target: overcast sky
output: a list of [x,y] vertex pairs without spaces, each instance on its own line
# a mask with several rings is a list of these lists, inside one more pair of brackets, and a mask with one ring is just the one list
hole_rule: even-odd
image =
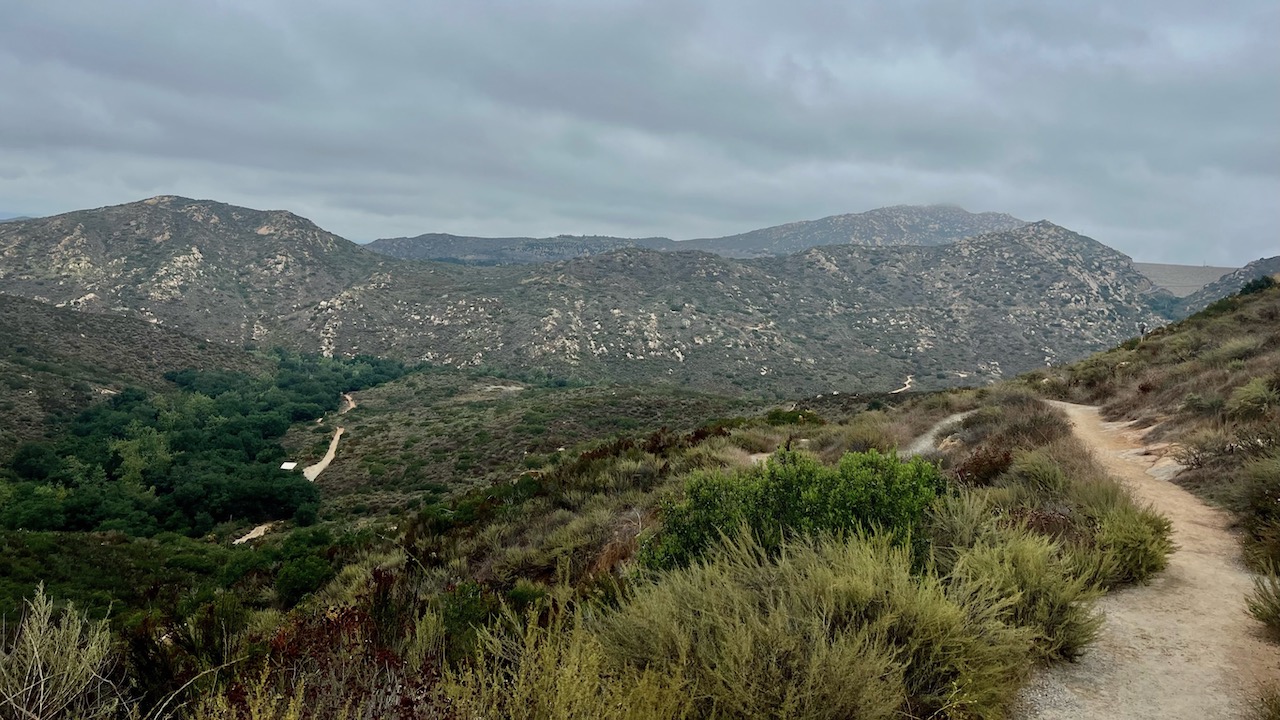
[[1233,265],[1280,252],[1280,4],[1274,0],[1045,0],[834,2],[529,0],[424,2],[0,0],[0,212],[40,215],[174,194],[297,212],[355,241],[436,231],[483,235],[586,233],[684,238],[709,236],[895,204],[950,203],[1061,223],[1143,260]]

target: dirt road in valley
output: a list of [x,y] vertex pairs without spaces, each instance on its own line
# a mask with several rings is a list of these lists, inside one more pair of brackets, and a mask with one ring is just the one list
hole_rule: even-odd
[[344,431],[344,427],[338,427],[335,432],[331,440],[327,451],[324,457],[318,463],[305,467],[303,473],[307,480],[314,481],[324,471],[335,458],[340,439]]
[[1028,720],[1135,720],[1151,718],[1197,720],[1247,717],[1248,704],[1257,696],[1259,683],[1280,681],[1280,646],[1265,639],[1262,625],[1246,614],[1244,599],[1252,587],[1252,574],[1241,564],[1239,543],[1229,530],[1228,513],[1209,506],[1168,480],[1178,469],[1171,459],[1148,453],[1141,443],[1141,432],[1124,423],[1104,423],[1095,407],[1053,403],[1068,414],[1078,435],[1113,476],[1123,481],[1139,502],[1150,504],[1173,522],[1173,538],[1178,547],[1165,570],[1148,585],[1115,591],[1098,602],[1106,620],[1098,641],[1076,662],[1048,667],[1029,685],[1014,716]]
[[[305,477],[309,480],[314,482],[319,475],[328,467],[335,457],[341,436],[345,431],[345,427],[337,427],[325,456],[317,463],[306,467],[303,471]],[[339,411],[339,415],[345,414],[356,407],[357,403],[350,393],[344,393],[342,397],[343,403]]]

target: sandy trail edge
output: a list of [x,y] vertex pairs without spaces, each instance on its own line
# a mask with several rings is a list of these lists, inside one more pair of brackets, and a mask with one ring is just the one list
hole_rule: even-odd
[[1152,718],[1198,720],[1246,717],[1248,705],[1257,694],[1259,683],[1280,679],[1280,647],[1265,640],[1262,625],[1246,614],[1244,599],[1252,587],[1252,574],[1242,565],[1238,541],[1228,530],[1230,519],[1226,512],[1208,506],[1187,491],[1153,475],[1168,476],[1168,461],[1142,452],[1138,432],[1129,429],[1129,423],[1103,423],[1096,407],[1055,402],[1070,418],[1077,434],[1112,475],[1124,482],[1139,502],[1149,504],[1171,520],[1177,551],[1171,556],[1168,568],[1148,585],[1115,591],[1098,602],[1106,620],[1097,643],[1076,662],[1055,665],[1040,673],[1023,692],[1013,716],[1030,720],[1119,720]]

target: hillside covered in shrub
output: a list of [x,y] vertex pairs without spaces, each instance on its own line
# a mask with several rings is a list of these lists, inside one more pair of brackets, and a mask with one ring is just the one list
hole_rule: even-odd
[[[638,717],[998,717],[1037,664],[1072,658],[1095,637],[1099,622],[1091,601],[1108,588],[1145,580],[1162,567],[1170,548],[1167,522],[1140,507],[1081,452],[1061,414],[1024,393],[970,391],[926,397],[897,408],[855,411],[833,422],[801,409],[717,421],[683,432],[627,434],[542,456],[506,479],[362,522],[337,521],[265,540],[257,549],[221,548],[227,581],[166,603],[147,600],[146,610],[118,628],[112,676],[135,708],[156,710],[170,697],[189,700],[192,717]],[[901,460],[892,451],[937,420],[962,410],[975,411],[945,431],[947,451],[931,457]],[[20,632],[36,632],[35,604]],[[143,543],[196,543],[168,535]],[[206,674],[230,658],[234,667]]]

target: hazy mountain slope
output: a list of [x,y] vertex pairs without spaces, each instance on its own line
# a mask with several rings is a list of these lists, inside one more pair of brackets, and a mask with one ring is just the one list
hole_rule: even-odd
[[1217,300],[1239,291],[1246,283],[1259,277],[1280,275],[1280,255],[1256,260],[1208,285],[1185,298],[1182,303],[1182,314],[1189,314],[1200,310]]
[[970,213],[958,207],[946,205],[918,206],[903,205],[876,209],[862,213],[831,216],[817,220],[797,222],[719,238],[691,240],[681,245],[733,257],[750,257],[791,254],[811,247],[846,244],[874,246],[939,245],[980,234],[1013,229],[1025,223],[1021,220],[1002,213]]
[[43,435],[48,420],[73,414],[130,385],[154,388],[164,385],[164,372],[189,368],[255,371],[262,364],[248,353],[186,335],[141,320],[62,309],[26,299],[0,294],[0,409],[0,458],[6,457],[17,443]]
[[930,387],[1031,369],[1049,360],[1076,358],[1132,335],[1138,322],[1157,325],[1149,282],[1118,252],[1044,221],[943,246],[868,247],[849,244],[813,249],[794,256],[739,260],[701,252],[666,253],[633,248],[550,264],[486,267],[397,261],[368,252],[295,216],[170,197],[0,227],[0,290],[78,307],[117,309],[204,337],[236,344],[251,340],[332,354],[373,353],[452,366],[531,370],[594,381],[683,384],[707,390],[764,392],[781,396],[832,390],[881,390],[899,387],[910,374],[916,387]]
[[369,249],[384,255],[401,259],[418,260],[431,260],[472,264],[518,264],[551,262],[597,254],[623,248],[636,247],[667,250],[678,249],[678,244],[666,238],[652,238],[634,239],[603,236],[561,236],[545,238],[514,237],[510,238],[483,238],[432,233],[413,237],[378,239],[364,246]]
[[1158,287],[1177,297],[1187,297],[1239,268],[1155,263],[1141,263],[1135,262],[1134,267],[1153,282]]
[[514,264],[558,261],[632,247],[671,251],[701,250],[727,257],[743,258],[791,254],[808,248],[826,245],[851,244],[873,246],[936,245],[983,233],[1011,229],[1024,224],[1021,220],[999,213],[970,213],[955,206],[898,206],[787,224],[725,237],[678,241],[661,238],[632,239],[600,236],[559,236],[551,238],[486,238],[431,234],[414,237],[376,240],[366,246],[371,250],[400,259],[435,260],[481,264]]

